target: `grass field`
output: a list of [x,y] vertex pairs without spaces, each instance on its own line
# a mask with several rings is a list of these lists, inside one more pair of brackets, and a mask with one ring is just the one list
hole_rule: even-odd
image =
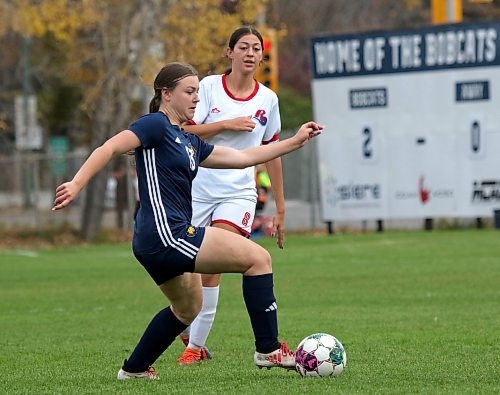
[[273,255],[281,337],[294,348],[305,335],[321,331],[336,335],[345,346],[348,356],[347,368],[339,378],[303,379],[297,373],[278,370],[258,370],[253,364],[253,339],[241,292],[240,275],[224,275],[222,282],[219,310],[208,344],[215,359],[199,366],[179,367],[175,363],[183,348],[177,340],[155,364],[162,381],[117,382],[115,375],[152,316],[167,304],[162,295],[133,257],[128,244],[34,250],[0,250],[0,393],[112,393],[213,394],[217,393],[292,394],[360,393],[375,394],[487,394],[500,393],[500,231],[472,230],[321,236],[288,236],[283,252],[276,248],[272,239],[259,240]]

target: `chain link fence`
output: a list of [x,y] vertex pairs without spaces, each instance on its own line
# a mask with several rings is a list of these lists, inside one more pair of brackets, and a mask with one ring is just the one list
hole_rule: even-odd
[[[72,178],[89,154],[86,149],[59,155],[21,151],[17,151],[11,155],[0,155],[0,229],[33,228],[42,228],[67,224],[79,229],[80,225],[85,191],[71,206],[60,212],[51,212],[55,188],[61,183]],[[317,163],[314,142],[299,150],[283,157],[284,186],[287,207],[286,224],[288,230],[310,230],[323,226],[319,218]],[[103,226],[107,228],[133,228],[133,214],[136,199],[134,170],[132,166],[126,166],[126,172],[110,172],[107,188]],[[273,199],[264,209],[264,214],[272,215],[275,209]],[[284,131],[282,139],[291,136],[293,131]]]

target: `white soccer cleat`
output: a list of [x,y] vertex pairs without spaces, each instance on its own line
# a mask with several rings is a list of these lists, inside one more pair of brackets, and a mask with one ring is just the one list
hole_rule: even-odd
[[279,367],[287,369],[294,370],[295,368],[295,355],[293,351],[289,350],[285,342],[282,342],[280,348],[270,353],[263,353],[255,352],[254,357],[254,362],[260,369],[265,367],[265,368],[269,369],[273,367]]
[[157,375],[154,367],[149,367],[147,371],[143,372],[135,373],[126,372],[125,370],[121,369],[119,371],[117,375],[117,380],[141,379],[160,380],[159,376]]

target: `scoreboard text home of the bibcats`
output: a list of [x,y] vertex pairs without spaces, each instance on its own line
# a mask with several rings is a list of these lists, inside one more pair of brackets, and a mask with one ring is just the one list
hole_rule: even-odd
[[500,23],[443,25],[420,29],[335,36],[316,37],[311,40],[313,77],[312,85],[315,119],[327,128],[317,143],[319,157],[322,216],[325,221],[335,220],[491,216],[492,210],[500,208]]

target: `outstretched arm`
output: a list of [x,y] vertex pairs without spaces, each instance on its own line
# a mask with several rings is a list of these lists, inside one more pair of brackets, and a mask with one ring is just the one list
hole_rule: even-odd
[[251,116],[244,116],[212,123],[204,124],[186,124],[182,126],[186,131],[190,133],[195,134],[199,137],[205,140],[225,131],[244,132],[251,132],[255,126],[255,122],[251,121]]
[[312,121],[302,125],[296,134],[292,137],[276,143],[254,147],[239,151],[228,147],[220,146],[215,146],[212,152],[201,164],[202,167],[216,168],[246,168],[260,163],[264,163],[300,148],[306,144],[311,139],[321,134],[323,127]]
[[56,190],[56,196],[52,210],[58,210],[63,208],[70,204],[94,175],[98,173],[111,159],[119,155],[134,149],[141,144],[137,136],[131,130],[124,130],[106,141],[103,145],[95,149],[79,170],[71,181],[61,184]]

